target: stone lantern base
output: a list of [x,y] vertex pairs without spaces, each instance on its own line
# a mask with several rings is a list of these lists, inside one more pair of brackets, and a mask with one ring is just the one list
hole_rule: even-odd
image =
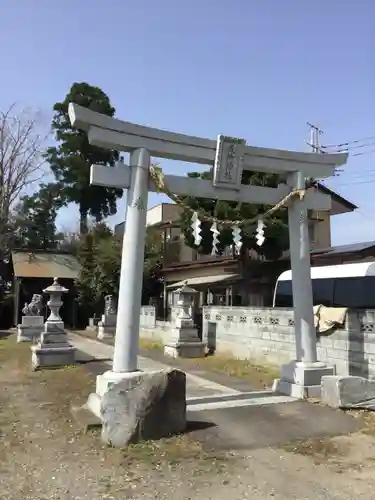
[[76,348],[72,346],[51,347],[43,346],[38,344],[31,347],[32,355],[32,366],[33,370],[37,370],[40,368],[49,368],[58,367],[75,364],[75,354]]
[[37,345],[31,346],[32,356],[32,366],[34,370],[45,367],[55,367],[75,364],[75,354],[76,348],[70,345],[68,341],[66,332],[64,330],[64,323],[61,321],[47,321],[44,326],[44,331],[41,335],[40,340]]
[[197,329],[193,327],[180,326],[172,329],[171,339],[166,342],[164,346],[164,354],[173,357],[197,358],[205,356],[205,352],[206,344],[199,339]]
[[175,358],[179,357],[188,358],[200,358],[205,356],[205,352],[206,344],[198,340],[199,341],[193,342],[179,342],[175,343],[165,344],[164,349],[164,354]]

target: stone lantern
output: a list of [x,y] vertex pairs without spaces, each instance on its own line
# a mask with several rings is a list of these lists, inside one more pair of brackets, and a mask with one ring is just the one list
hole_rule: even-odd
[[174,295],[176,299],[177,312],[176,319],[181,326],[190,327],[195,327],[194,322],[192,316],[192,310],[198,291],[192,288],[187,285],[187,280],[180,288],[179,288],[174,291]]
[[64,324],[61,317],[59,313],[60,309],[63,304],[62,295],[70,291],[58,283],[58,278],[54,278],[54,281],[52,285],[43,290],[43,294],[49,295],[49,300],[47,304],[50,309],[50,314],[46,321],[45,326],[45,332],[49,332],[53,333],[60,332],[64,332]]
[[205,345],[200,339],[192,317],[192,307],[198,291],[188,286],[186,281],[182,287],[178,288],[174,293],[177,298],[177,313],[172,320],[173,324],[169,341],[165,344],[164,351],[165,354],[175,357],[179,356],[188,358],[203,357],[205,354]]
[[50,314],[44,325],[44,330],[37,345],[31,347],[32,353],[32,365],[34,369],[45,366],[47,367],[69,365],[75,363],[75,350],[77,349],[69,344],[64,327],[64,323],[59,313],[61,307],[63,303],[62,298],[63,294],[67,293],[69,290],[59,284],[58,279],[55,277],[52,285],[42,291],[49,296],[49,300],[47,304],[50,310]]

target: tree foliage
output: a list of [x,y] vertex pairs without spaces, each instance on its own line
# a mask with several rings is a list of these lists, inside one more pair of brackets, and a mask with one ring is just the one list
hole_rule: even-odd
[[[98,262],[102,262],[103,256],[99,256],[99,251],[103,251],[103,243],[112,240],[112,231],[103,223],[99,223],[85,233],[81,235],[77,247],[77,257],[81,266],[79,276],[76,283],[79,303],[84,307],[88,315],[93,314],[97,309],[102,297],[102,292],[101,283],[98,279],[98,274],[100,274],[100,269],[98,269]],[[112,275],[116,272],[116,268],[111,268]]]
[[[289,246],[287,219],[287,214],[286,210],[281,209],[265,222],[265,242],[261,247],[257,246],[255,237],[256,229],[256,223],[243,227],[242,236],[242,257],[246,259],[247,251],[251,249],[271,260],[277,260]],[[271,207],[265,205],[241,204],[219,200],[192,198],[186,198],[187,204],[195,210],[203,210],[208,214],[222,219],[235,220],[245,220],[260,216]],[[191,212],[185,209],[181,216],[181,226],[187,245],[203,254],[210,254],[212,250],[212,233],[210,229],[212,222],[201,222],[201,231],[202,240],[199,246],[195,245],[191,229]],[[244,171],[242,181],[246,185],[252,185],[276,187],[280,181],[280,177],[276,174],[267,174],[255,172]],[[232,245],[232,229],[228,227],[220,229],[218,250],[219,254],[223,253],[225,248]],[[208,180],[212,180],[212,170],[204,173],[194,172],[187,176]]]
[[157,228],[148,227],[146,233],[146,235],[143,281],[142,298],[142,304],[148,304],[151,297],[159,297],[163,289],[162,273],[161,272],[163,263],[164,245],[162,234]]
[[[79,302],[86,309],[88,316],[102,310],[104,295],[113,295],[118,298],[121,263],[121,242],[104,223],[97,224],[81,237],[78,246],[78,259],[81,265],[80,274],[76,284],[79,296]],[[162,238],[159,231],[148,230],[146,238],[144,267],[143,290],[143,299],[146,304],[151,296],[159,296],[162,289],[162,284],[160,276],[162,249]]]
[[108,216],[116,213],[116,200],[122,196],[122,190],[90,185],[90,168],[92,164],[107,165],[113,166],[118,157],[118,152],[91,146],[88,141],[87,133],[76,129],[71,126],[68,114],[68,104],[72,102],[109,116],[114,116],[116,110],[111,104],[109,98],[100,88],[92,86],[86,83],[74,83],[63,101],[55,104],[53,108],[55,113],[53,118],[52,127],[58,145],[48,148],[46,158],[56,179],[61,195],[66,203],[74,203],[79,206],[80,218],[80,229],[81,235],[87,231],[87,219],[90,214],[98,222]]
[[57,186],[53,184],[41,184],[39,190],[32,195],[23,196],[15,211],[13,219],[14,235],[13,247],[35,249],[56,249],[60,236],[57,232],[56,225],[56,219],[61,203]]

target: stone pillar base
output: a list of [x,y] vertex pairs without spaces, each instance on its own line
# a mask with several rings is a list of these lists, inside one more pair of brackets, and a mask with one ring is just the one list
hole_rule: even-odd
[[164,354],[176,358],[176,357],[191,358],[200,358],[205,356],[205,352],[206,344],[202,342],[198,341],[194,342],[182,342],[167,344],[164,347]]
[[117,373],[108,371],[97,377],[96,386],[96,392],[89,395],[88,401],[84,407],[92,412],[102,423],[102,440],[111,446],[123,447],[135,442],[146,439],[157,439],[182,432],[186,427],[186,376],[182,371],[170,369],[151,372],[144,372],[138,371],[126,373]]
[[64,326],[64,322],[59,320],[53,321],[47,320],[44,325],[44,332],[49,333],[53,333],[57,334],[60,333],[64,333],[65,329]]
[[43,327],[28,326],[22,325],[18,325],[17,330],[17,341],[18,343],[23,342],[33,342],[35,343],[39,339],[43,329]]
[[96,381],[96,386],[95,393],[91,393],[88,398],[86,405],[87,407],[96,417],[101,418],[101,413],[100,409],[101,405],[101,400],[105,392],[107,392],[110,387],[119,382],[123,380],[127,380],[132,379],[139,376],[140,371],[119,373],[111,371],[107,371],[102,374],[97,376]]
[[32,355],[32,366],[33,370],[37,370],[41,368],[49,368],[58,367],[75,364],[75,356],[76,348],[70,345],[50,346],[42,345],[38,344],[31,347]]
[[307,363],[294,361],[292,362],[281,366],[280,375],[280,379],[276,379],[273,384],[273,392],[288,395],[298,399],[315,398],[321,398],[321,381],[323,376],[333,375],[334,371],[334,367],[328,367],[323,363],[319,362],[313,363]]

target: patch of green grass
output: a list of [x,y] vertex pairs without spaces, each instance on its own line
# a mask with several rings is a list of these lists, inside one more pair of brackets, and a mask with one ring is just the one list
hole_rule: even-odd
[[273,365],[261,364],[254,360],[242,360],[223,354],[219,353],[214,355],[199,359],[194,360],[195,364],[205,369],[220,372],[237,378],[241,378],[257,380],[261,384],[268,384],[273,382],[273,380],[279,376],[279,369]]
[[0,340],[0,364],[9,363],[13,365],[17,365],[20,367],[27,363],[31,364],[31,355],[30,346],[33,344],[27,343],[16,343],[16,335],[12,335],[8,337]]
[[152,339],[143,338],[139,338],[139,347],[140,349],[149,350],[154,350],[163,351],[164,347],[163,343],[159,341]]
[[[200,369],[204,371],[210,371],[225,374],[229,376],[248,380],[254,387],[263,388],[268,387],[273,384],[274,379],[279,377],[279,368],[270,364],[260,362],[256,360],[244,360],[236,359],[228,353],[215,353],[214,355],[210,355],[203,358],[183,359],[184,363],[194,369]],[[162,351],[164,346],[161,342],[151,339],[140,338],[139,345],[141,349],[152,351]]]

